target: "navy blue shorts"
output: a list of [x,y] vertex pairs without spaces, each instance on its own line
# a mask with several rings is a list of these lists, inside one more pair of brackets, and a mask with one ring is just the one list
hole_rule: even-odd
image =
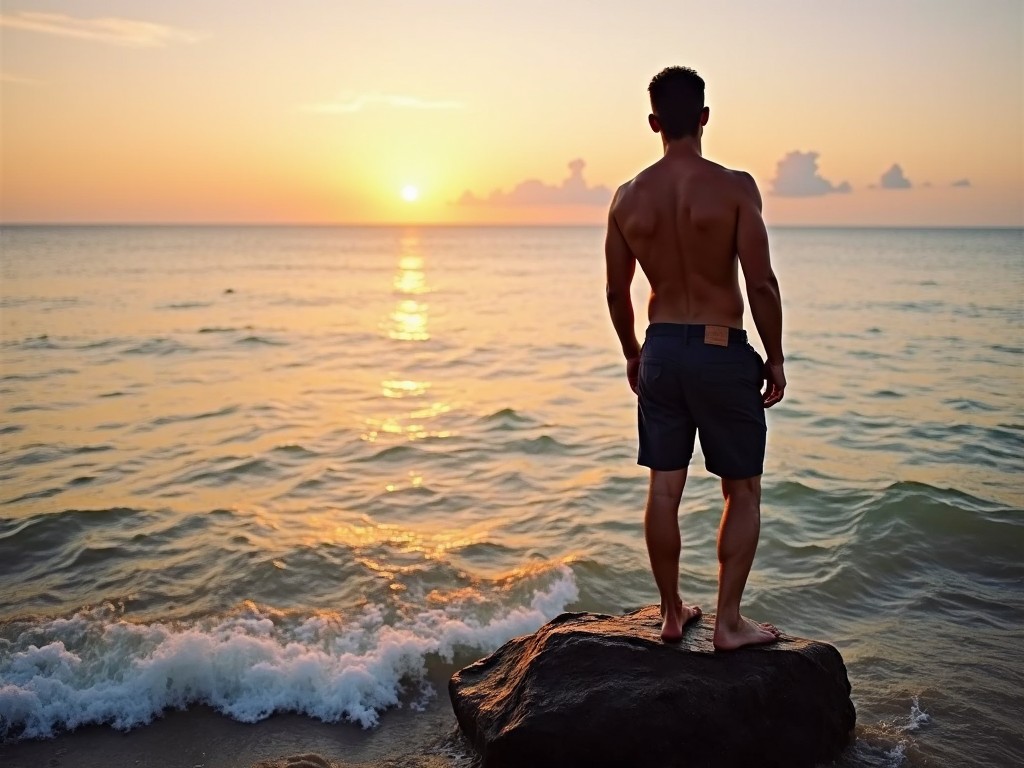
[[766,441],[766,423],[761,391],[763,379],[763,360],[747,342],[746,331],[730,328],[725,346],[705,342],[705,325],[654,323],[649,326],[641,353],[638,393],[639,464],[657,470],[671,471],[686,468],[692,456],[695,435],[699,434],[707,471],[724,478],[740,479],[762,475]]

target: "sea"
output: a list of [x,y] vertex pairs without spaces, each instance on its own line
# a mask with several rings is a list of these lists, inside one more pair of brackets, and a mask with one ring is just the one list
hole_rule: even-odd
[[[619,614],[658,601],[641,532],[647,472],[636,464],[636,405],[604,301],[603,230],[592,227],[435,227],[5,226],[0,233],[0,758],[5,766],[118,764],[109,754],[133,755],[132,765],[236,766],[313,751],[327,761],[417,751],[447,766],[473,764],[456,735],[445,683],[453,672],[568,610]],[[856,740],[836,765],[846,768],[1018,766],[1024,761],[1024,237],[1022,229],[875,229],[773,228],[770,251],[782,290],[789,388],[769,421],[760,544],[742,610],[795,635],[832,643],[845,658],[857,713]],[[697,447],[680,510],[682,596],[714,610],[721,492]],[[642,340],[647,284],[638,272],[633,291]]]

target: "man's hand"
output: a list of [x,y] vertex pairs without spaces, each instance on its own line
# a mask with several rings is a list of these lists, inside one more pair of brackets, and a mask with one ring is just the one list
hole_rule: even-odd
[[640,355],[627,358],[626,363],[626,373],[628,382],[630,387],[635,394],[638,394],[638,381],[640,361]]
[[783,363],[765,363],[763,371],[765,380],[767,385],[763,394],[763,404],[765,408],[769,408],[781,401],[784,397],[784,393],[787,383]]

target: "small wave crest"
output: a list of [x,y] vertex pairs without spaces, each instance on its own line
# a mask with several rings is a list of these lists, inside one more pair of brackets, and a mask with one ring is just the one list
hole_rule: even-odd
[[271,338],[266,336],[254,335],[249,335],[235,341],[236,344],[245,345],[257,345],[280,346],[286,346],[287,342]]
[[528,415],[519,412],[512,408],[505,407],[479,419],[480,423],[489,429],[497,431],[512,430],[537,425],[536,421]]
[[190,309],[206,308],[211,306],[214,304],[209,301],[178,301],[159,305],[155,309],[185,310]]
[[194,351],[192,348],[173,339],[167,338],[151,338],[134,345],[122,351],[121,354],[127,355],[160,356],[164,356]]
[[908,714],[870,726],[860,734],[852,751],[840,761],[840,765],[861,768],[901,768],[911,761],[915,749],[914,736],[909,735],[918,731],[931,721],[931,717],[922,709],[918,697],[913,696]]
[[918,730],[931,721],[931,716],[921,708],[918,697],[914,696],[912,700],[911,708],[908,719],[901,727],[904,732],[910,732]]
[[[892,724],[892,730],[899,735],[911,733],[917,731],[923,726],[930,722],[931,718],[920,706],[919,699],[915,696],[912,700],[910,712],[906,718],[900,718]],[[911,744],[910,740],[903,735],[892,748],[884,752],[885,768],[898,768],[906,763],[907,757],[907,751]]]
[[573,572],[565,565],[553,569],[524,602],[498,610],[480,602],[480,597],[455,593],[443,607],[420,609],[390,624],[379,605],[368,605],[352,617],[326,613],[310,616],[288,616],[249,604],[237,615],[187,623],[134,624],[119,617],[111,606],[80,612],[69,618],[29,625],[11,640],[0,639],[0,739],[38,738],[91,723],[105,723],[122,730],[147,723],[166,709],[204,703],[237,720],[252,723],[277,712],[297,712],[328,722],[348,720],[367,728],[376,725],[381,711],[400,704],[402,695],[419,689],[421,698],[432,695],[427,678],[427,660],[435,658],[451,663],[459,651],[490,652],[511,638],[534,630],[563,611],[579,595]]

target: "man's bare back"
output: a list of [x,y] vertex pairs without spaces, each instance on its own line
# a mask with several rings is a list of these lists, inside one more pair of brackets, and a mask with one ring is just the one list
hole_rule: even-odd
[[650,322],[706,324],[741,328],[744,307],[738,281],[737,262],[737,226],[742,205],[761,205],[753,179],[745,173],[731,171],[696,154],[685,154],[681,157],[666,156],[619,188],[612,205],[612,216],[629,249],[638,261],[651,286],[648,316]]

